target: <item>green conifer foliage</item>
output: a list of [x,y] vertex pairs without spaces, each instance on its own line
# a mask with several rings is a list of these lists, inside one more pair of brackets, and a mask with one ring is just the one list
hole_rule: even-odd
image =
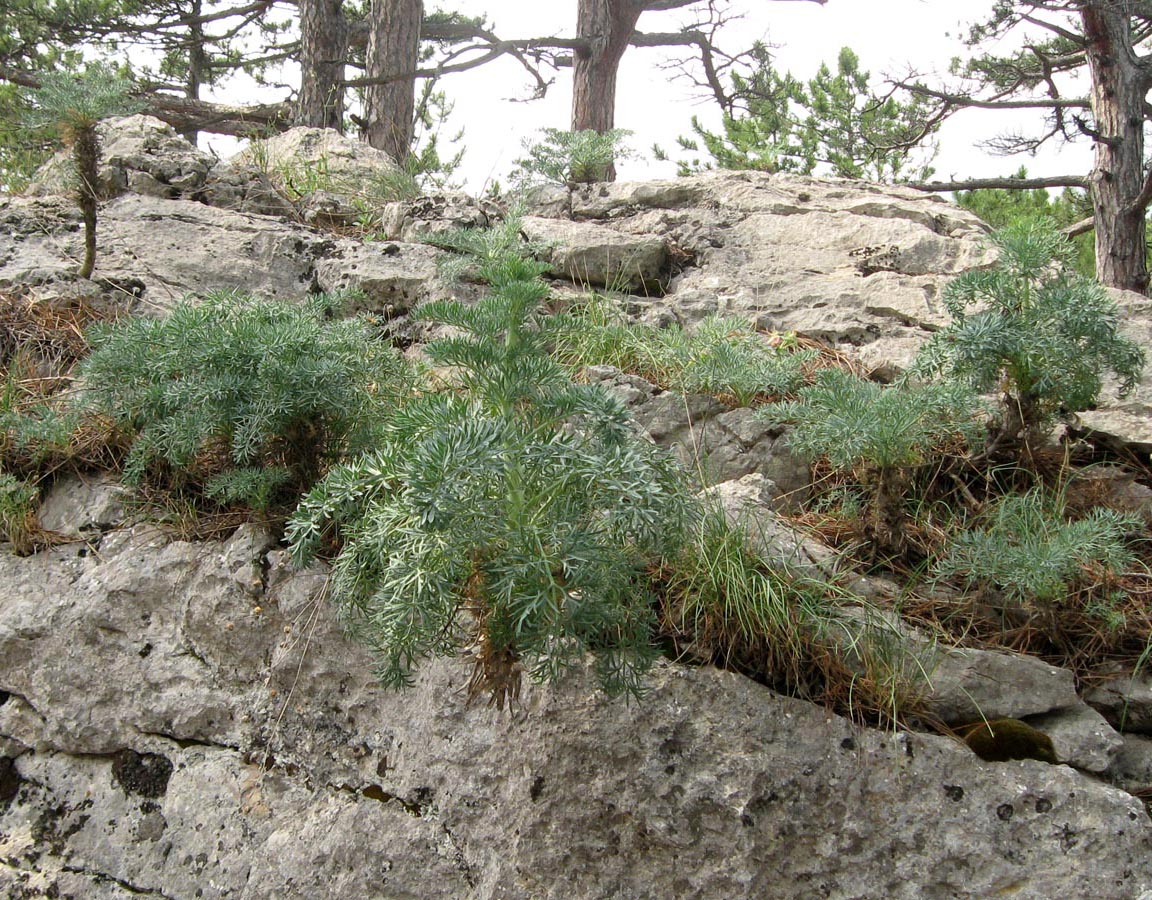
[[622,145],[631,132],[621,129],[611,129],[602,133],[592,130],[570,131],[548,128],[543,130],[541,140],[525,142],[527,156],[516,161],[513,179],[524,182],[541,181],[569,186],[609,180],[615,161],[628,155]]
[[692,509],[680,471],[667,455],[635,436],[624,406],[604,391],[573,383],[548,353],[537,310],[547,293],[537,264],[520,257],[511,241],[520,228],[515,221],[494,232],[466,232],[448,243],[473,248],[478,269],[493,290],[473,307],[450,301],[427,304],[421,311],[427,320],[456,328],[456,335],[433,342],[426,350],[438,365],[452,367],[459,375],[456,389],[419,398],[390,418],[373,453],[335,469],[305,497],[287,530],[294,555],[302,563],[314,557],[325,535],[336,529],[344,545],[333,565],[333,592],[351,628],[378,651],[382,681],[395,688],[408,684],[420,658],[469,650],[475,662],[472,692],[486,692],[499,706],[518,695],[522,671],[535,680],[554,680],[587,650],[595,655],[602,684],[609,692],[639,692],[641,675],[653,659],[654,608],[644,586],[643,568],[678,543]]
[[130,98],[132,83],[105,66],[94,65],[78,76],[62,72],[48,72],[41,78],[41,86],[32,93],[32,106],[25,115],[28,126],[53,129],[66,146],[70,147],[75,168],[77,202],[84,218],[85,255],[78,271],[80,278],[90,278],[95,265],[97,207],[99,202],[98,171],[100,156],[100,144],[96,126],[101,119],[116,115],[125,115],[138,109],[139,105]]
[[807,83],[777,69],[770,48],[759,42],[748,53],[753,68],[745,75],[733,73],[733,103],[722,118],[722,133],[711,132],[694,117],[692,124],[694,138],[679,138],[681,149],[699,153],[701,143],[713,162],[696,159],[678,162],[681,175],[713,167],[835,175],[843,178],[896,181],[930,175],[927,160],[912,168],[910,150],[917,145],[923,146],[936,129],[927,103],[916,97],[904,102],[872,92],[869,73],[860,69],[858,56],[847,46],[839,51],[835,73],[825,63]]
[[85,412],[108,417],[131,440],[124,475],[135,483],[150,475],[181,482],[203,483],[208,494],[226,502],[238,500],[257,507],[266,507],[282,484],[300,491],[310,486],[333,461],[371,446],[377,422],[410,392],[413,376],[391,347],[375,336],[364,321],[329,319],[343,298],[322,295],[299,304],[267,301],[224,292],[179,303],[165,319],[140,318],[94,328],[90,334],[92,351],[79,370],[84,385],[79,402]]
[[944,373],[966,381],[980,392],[998,391],[1003,396],[1000,415],[993,432],[992,445],[1036,444],[1059,416],[1090,408],[1100,397],[1105,373],[1116,375],[1122,397],[1135,387],[1144,365],[1144,351],[1121,333],[1119,308],[1099,283],[1076,274],[1071,267],[1072,245],[1059,234],[1035,222],[1023,222],[998,231],[992,239],[1001,254],[994,269],[965,272],[952,281],[944,292],[944,304],[953,321],[925,346],[916,368],[929,374]]

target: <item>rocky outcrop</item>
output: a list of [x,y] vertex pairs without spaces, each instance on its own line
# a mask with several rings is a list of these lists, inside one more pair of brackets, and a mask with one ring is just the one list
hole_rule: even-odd
[[[221,290],[238,290],[269,298],[290,299],[318,290],[361,287],[368,296],[367,308],[388,315],[451,290],[437,279],[435,260],[442,252],[421,244],[362,243],[279,219],[190,203],[129,194],[107,203],[101,211],[96,279],[122,295],[126,284],[130,286],[129,306],[134,312],[162,312],[183,296]],[[19,230],[0,234],[0,286],[15,284],[47,286],[72,280],[83,242],[77,220],[64,200],[0,199],[0,219],[11,219]]]
[[0,555],[5,614],[0,622],[0,723],[5,761],[0,766],[0,879],[9,896],[219,898],[389,897],[503,900],[594,898],[983,898],[1010,891],[1021,898],[1133,898],[1152,885],[1152,827],[1138,800],[1067,768],[1037,762],[983,763],[957,740],[863,730],[804,702],[786,699],[739,676],[707,668],[658,667],[642,704],[607,700],[581,672],[554,689],[532,688],[511,715],[465,702],[467,669],[457,662],[426,665],[410,693],[391,695],[374,683],[368,653],[345,639],[322,597],[323,571],[293,572],[267,537],[249,526],[228,541],[189,545],[142,527],[108,534],[94,551],[75,545],[24,559]]
[[[790,453],[782,429],[706,396],[682,397],[605,366],[587,374],[622,397],[650,437],[675,450],[734,518],[749,523],[767,556],[816,577],[838,579],[863,602],[843,609],[844,644],[882,631],[925,679],[925,707],[932,719],[958,725],[985,717],[1016,716],[1049,733],[1062,764],[984,762],[951,737],[870,730],[730,673],[663,662],[655,668],[643,703],[608,700],[582,670],[554,688],[530,687],[511,714],[466,703],[466,663],[427,663],[409,693],[387,694],[373,678],[371,654],[346,638],[324,596],[324,570],[293,571],[274,536],[248,525],[226,540],[186,543],[153,526],[126,527],[123,490],[109,480],[58,478],[40,513],[59,544],[25,559],[0,546],[0,894],[24,898],[452,898],[456,900],[719,898],[1136,898],[1152,890],[1152,824],[1134,792],[1152,782],[1149,741],[1113,729],[1152,731],[1148,683],[1121,673],[1080,700],[1069,671],[1003,652],[947,649],[864,600],[896,597],[896,585],[844,571],[835,552],[779,517],[809,489],[808,467]],[[136,116],[108,130],[96,280],[79,284],[73,274],[81,247],[78,211],[45,180],[40,197],[0,197],[0,285],[31,284],[44,297],[88,294],[123,308],[160,314],[184,294],[229,289],[288,299],[315,290],[361,289],[366,310],[415,342],[423,337],[406,316],[423,299],[481,292],[439,277],[447,252],[420,242],[425,235],[498,221],[500,205],[453,195],[352,204],[338,180],[395,176],[362,145],[304,129],[241,160],[216,163],[155,122]],[[524,228],[561,286],[613,287],[635,315],[688,324],[715,312],[753,317],[762,328],[819,337],[883,374],[895,374],[943,318],[938,297],[951,274],[990,262],[983,223],[940,199],[900,189],[745,173],[714,173],[677,181],[538,190]],[[1142,395],[1086,415],[1083,425],[1142,448],[1148,417]],[[1130,295],[1120,297],[1135,330],[1152,339],[1152,308]],[[1147,515],[1148,493],[1120,474],[1108,484]],[[354,212],[370,215],[377,240],[357,241],[341,230]],[[298,173],[307,201],[289,200],[269,175]]]

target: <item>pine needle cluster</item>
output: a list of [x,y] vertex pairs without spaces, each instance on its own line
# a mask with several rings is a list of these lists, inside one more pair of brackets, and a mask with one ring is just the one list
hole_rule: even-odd
[[512,176],[515,181],[528,184],[541,181],[571,187],[608,180],[615,162],[629,155],[623,144],[632,132],[623,129],[569,131],[551,128],[545,128],[539,141],[525,141],[526,157],[517,160]]
[[349,625],[378,651],[382,681],[395,688],[409,683],[420,659],[467,649],[476,661],[471,691],[487,693],[499,706],[518,695],[522,672],[537,681],[553,681],[587,651],[594,653],[602,685],[611,693],[639,693],[640,677],[653,660],[654,606],[644,584],[645,567],[678,543],[693,509],[682,474],[670,457],[636,436],[623,405],[603,390],[574,383],[549,355],[539,309],[548,292],[534,264],[503,239],[520,233],[515,221],[496,234],[457,234],[455,246],[473,248],[472,262],[491,286],[491,294],[472,307],[452,301],[427,304],[420,312],[427,321],[454,327],[455,333],[426,347],[432,361],[457,373],[454,389],[415,400],[389,418],[373,453],[336,468],[305,497],[287,530],[295,559],[305,563],[318,552],[326,535],[337,532],[344,546],[333,564],[333,592]]

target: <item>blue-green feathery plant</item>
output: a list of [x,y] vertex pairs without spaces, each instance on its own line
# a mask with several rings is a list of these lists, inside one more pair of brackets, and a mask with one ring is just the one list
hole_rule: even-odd
[[1023,495],[1005,496],[987,512],[982,525],[956,535],[946,556],[935,565],[938,577],[965,578],[971,585],[996,589],[1010,602],[1024,608],[1032,604],[1060,604],[1078,584],[1086,583],[1088,570],[1095,571],[1090,580],[1099,581],[1101,573],[1119,574],[1133,564],[1135,557],[1125,538],[1144,529],[1138,516],[1098,507],[1080,520],[1068,520],[1061,497],[1036,488]]
[[199,301],[181,301],[165,319],[141,318],[96,327],[90,331],[91,353],[81,366],[80,411],[107,417],[131,441],[124,474],[134,484],[150,475],[178,483],[201,483],[208,495],[225,502],[240,501],[257,508],[267,507],[285,487],[298,492],[308,488],[333,462],[372,446],[379,421],[410,393],[414,378],[407,363],[363,321],[329,318],[345,298],[321,295],[300,303],[266,301],[223,292]]
[[514,220],[491,232],[466,231],[445,242],[467,251],[492,293],[472,307],[448,300],[423,306],[421,316],[456,331],[426,347],[431,360],[458,373],[457,389],[419,398],[389,418],[373,453],[336,468],[307,495],[289,524],[288,536],[295,559],[303,564],[317,555],[326,536],[337,533],[343,547],[333,564],[332,590],[350,627],[378,651],[382,681],[395,688],[408,684],[420,659],[469,649],[475,662],[472,692],[487,692],[497,705],[517,696],[522,671],[535,680],[554,680],[587,650],[594,654],[603,687],[612,693],[640,691],[642,674],[653,659],[653,605],[645,587],[644,568],[677,544],[694,509],[680,471],[667,455],[636,436],[623,405],[602,390],[573,383],[548,353],[537,310],[548,293],[539,265],[518,253],[519,225]]
[[953,321],[925,346],[915,368],[923,374],[944,374],[967,381],[979,392],[1000,392],[1003,406],[992,434],[992,444],[1037,443],[1059,416],[1090,408],[1098,400],[1106,373],[1116,376],[1122,396],[1134,389],[1144,365],[1144,350],[1122,334],[1119,309],[1101,285],[1076,273],[1072,267],[1073,245],[1060,234],[1030,221],[999,230],[992,238],[1001,255],[993,269],[967,272],[954,279],[944,291],[944,304]]
[[762,416],[793,426],[787,441],[798,454],[811,458],[825,457],[836,471],[851,472],[871,493],[864,523],[864,537],[873,542],[877,550],[901,553],[906,547],[905,495],[910,470],[940,456],[944,448],[955,449],[971,443],[980,429],[979,404],[971,389],[958,382],[918,383],[908,381],[888,386],[862,379],[841,369],[828,369],[818,372],[813,383],[798,390],[798,400],[764,406]]

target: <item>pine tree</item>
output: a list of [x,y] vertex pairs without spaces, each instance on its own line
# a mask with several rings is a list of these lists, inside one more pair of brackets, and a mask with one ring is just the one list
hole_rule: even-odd
[[100,143],[96,125],[106,117],[129,114],[140,107],[131,97],[132,83],[107,67],[95,64],[78,76],[62,72],[47,73],[43,78],[41,85],[31,96],[31,107],[26,114],[27,125],[52,129],[71,151],[76,180],[76,198],[83,217],[85,249],[84,257],[78,271],[79,278],[90,278],[95,266],[97,213],[99,199],[98,172],[100,157]]

